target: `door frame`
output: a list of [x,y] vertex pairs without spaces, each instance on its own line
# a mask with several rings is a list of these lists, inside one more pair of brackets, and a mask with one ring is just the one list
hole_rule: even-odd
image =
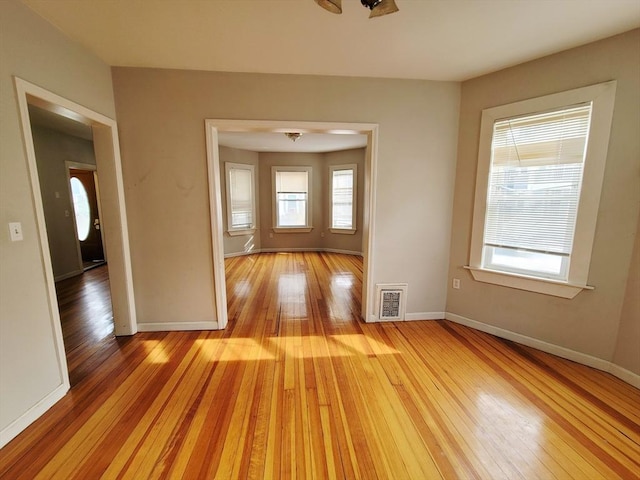
[[219,329],[224,329],[228,321],[227,311],[226,278],[224,260],[223,237],[224,232],[221,195],[221,183],[218,132],[265,132],[282,133],[294,130],[301,133],[362,134],[367,135],[364,175],[363,240],[363,282],[361,308],[361,316],[367,323],[374,318],[375,285],[370,281],[374,278],[374,234],[377,164],[378,124],[364,123],[251,120],[205,119],[205,126],[209,196],[210,206],[215,308]]
[[[73,214],[74,237],[75,237],[80,270],[84,271],[84,261],[82,257],[80,241],[78,237],[74,203],[70,184],[71,174],[70,170],[74,170],[89,171],[93,172],[94,186],[97,201],[98,217],[102,220],[102,210],[100,196],[100,191],[98,181],[97,165],[69,161],[65,161],[65,165],[67,176],[67,185],[69,192],[69,197],[71,200],[71,207]],[[100,233],[105,263],[107,262],[106,250],[104,247],[105,243],[104,232],[100,224]]]
[[50,318],[58,360],[58,366],[65,390],[70,388],[68,373],[50,252],[48,243],[45,219],[28,106],[30,104],[83,123],[92,127],[96,167],[101,177],[100,203],[103,214],[102,222],[105,253],[108,249],[110,258],[109,279],[114,321],[114,333],[118,336],[137,334],[137,326],[127,220],[118,134],[116,121],[18,77],[13,77],[15,86],[31,188],[32,200],[34,204],[41,256],[47,290]]

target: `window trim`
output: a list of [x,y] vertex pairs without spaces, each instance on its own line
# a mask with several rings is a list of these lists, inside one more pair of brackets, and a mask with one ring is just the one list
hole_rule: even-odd
[[[312,166],[271,166],[272,188],[272,230],[277,233],[307,233],[311,232],[313,228],[312,223]],[[295,226],[279,227],[277,223],[277,209],[278,207],[276,185],[276,176],[277,172],[299,172],[306,171],[308,175],[307,180],[307,197],[305,217],[306,217],[306,225],[302,226]]]
[[[225,179],[227,226],[227,233],[231,236],[236,236],[254,234],[257,228],[256,225],[256,195],[255,172],[255,165],[249,164],[242,164],[230,162],[225,162]],[[233,227],[232,222],[232,213],[230,181],[230,175],[232,169],[243,170],[247,170],[251,172],[252,206],[252,224],[250,228],[241,228]]]
[[[348,234],[352,235],[356,233],[357,229],[356,217],[357,209],[357,164],[344,164],[340,165],[329,165],[329,230],[331,233],[342,234]],[[352,202],[352,219],[351,228],[338,228],[333,226],[333,175],[335,171],[340,171],[343,170],[353,170]]]
[[[587,284],[605,168],[616,90],[616,80],[486,109],[482,111],[471,241],[469,269],[475,280],[565,298],[573,298],[584,289],[592,289]],[[487,203],[487,192],[491,162],[491,148],[494,122],[501,119],[537,113],[587,102],[592,102],[592,115],[574,238],[567,281],[559,281],[538,277],[492,270],[482,267],[482,252],[484,240],[485,218]]]

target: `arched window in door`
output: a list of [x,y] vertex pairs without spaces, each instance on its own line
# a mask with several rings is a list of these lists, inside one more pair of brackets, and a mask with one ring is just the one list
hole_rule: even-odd
[[75,218],[78,237],[80,241],[86,240],[89,234],[91,223],[91,214],[88,196],[85,188],[81,181],[74,177],[70,179]]

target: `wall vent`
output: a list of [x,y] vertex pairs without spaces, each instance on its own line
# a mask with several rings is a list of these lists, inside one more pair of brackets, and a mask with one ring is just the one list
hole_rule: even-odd
[[376,284],[377,311],[377,318],[382,321],[396,321],[405,319],[406,305],[407,284]]

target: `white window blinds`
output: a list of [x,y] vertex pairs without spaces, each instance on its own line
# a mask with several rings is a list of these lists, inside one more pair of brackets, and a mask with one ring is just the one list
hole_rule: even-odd
[[251,228],[254,222],[253,215],[253,192],[252,171],[248,169],[231,168],[229,171],[229,182],[231,210],[231,228]]
[[308,185],[308,171],[276,171],[276,191],[279,193],[307,193]]
[[564,256],[571,255],[591,114],[591,103],[544,113],[495,121],[493,130],[492,151],[485,223],[484,247],[496,247]]
[[354,187],[354,171],[351,167],[350,169],[332,170],[332,228],[341,229],[353,229],[353,209]]

